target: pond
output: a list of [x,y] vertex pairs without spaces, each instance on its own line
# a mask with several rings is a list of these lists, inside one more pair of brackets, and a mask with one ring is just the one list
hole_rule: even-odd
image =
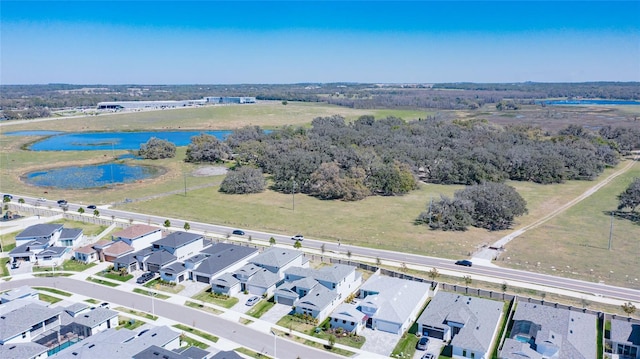
[[94,165],[62,167],[44,171],[37,171],[29,173],[23,176],[23,180],[32,185],[43,187],[54,187],[64,189],[85,189],[106,187],[118,184],[131,183],[141,180],[158,176],[164,172],[161,168],[149,166],[133,165],[114,163]]
[[[191,137],[196,136],[202,133],[206,133],[214,136],[223,141],[233,131],[227,130],[220,131],[157,131],[135,132],[98,132],[76,133],[57,134],[32,144],[28,149],[36,151],[66,151],[89,150],[138,150],[141,144],[145,143],[152,137],[154,137],[172,142],[177,146],[186,146],[190,143]],[[32,133],[37,131],[21,131]]]
[[557,105],[555,106],[562,105],[622,105],[640,105],[640,101],[618,100],[609,100],[587,99],[583,99],[579,100],[556,100],[540,101],[547,105]]
[[65,132],[58,131],[42,130],[30,130],[28,131],[16,131],[4,133],[4,135],[11,136],[50,136],[60,134]]

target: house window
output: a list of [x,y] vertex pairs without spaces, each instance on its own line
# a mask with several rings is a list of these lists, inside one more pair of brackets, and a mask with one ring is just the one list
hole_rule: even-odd
[[338,322],[338,319],[336,318],[334,318],[334,322]]
[[22,334],[22,339],[25,339],[27,335],[26,331],[25,333],[24,331]]
[[344,323],[342,324],[346,324],[346,320],[341,321]]
[[475,353],[473,352],[471,352],[471,358],[474,359],[475,359]]
[[467,351],[465,350],[463,350],[463,352],[462,356],[465,357],[467,356]]

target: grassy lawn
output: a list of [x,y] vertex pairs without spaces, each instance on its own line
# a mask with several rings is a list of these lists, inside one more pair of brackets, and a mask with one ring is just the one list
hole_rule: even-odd
[[230,308],[237,304],[239,300],[238,298],[221,295],[216,294],[211,292],[210,288],[192,297],[192,299],[201,301],[217,305],[226,308]]
[[107,281],[96,278],[90,277],[86,279],[88,281],[104,285],[111,287],[115,287],[119,285],[118,283],[114,283],[110,281]]
[[44,273],[39,273],[33,274],[33,276],[38,277],[67,277],[72,275],[74,274],[68,273],[57,273],[48,272]]
[[154,321],[158,319],[158,317],[149,313],[137,311],[135,310],[123,307],[116,307],[115,310],[128,313],[136,316],[146,318]]
[[11,258],[0,258],[0,268],[1,274],[0,276],[5,277],[9,276],[10,274],[7,264],[9,263],[10,259]]
[[76,271],[80,272],[92,267],[93,267],[97,264],[96,263],[92,263],[86,264],[76,260],[71,259],[63,261],[62,270],[69,271]]
[[415,335],[418,330],[418,325],[414,322],[407,332],[403,334],[393,350],[391,356],[396,358],[402,352],[405,358],[412,358],[416,350],[416,345],[420,339]]
[[15,236],[20,232],[16,230],[16,232],[0,235],[0,245],[2,248],[2,252],[9,252],[15,248],[16,246]]
[[107,272],[101,272],[96,274],[96,275],[104,277],[110,279],[118,281],[125,282],[133,278],[133,275],[129,274],[123,275],[119,272],[115,271],[111,271]]
[[[637,240],[640,236],[640,223],[634,223],[629,220],[613,217],[612,249],[608,251],[608,245],[612,219],[608,211],[615,210],[618,204],[617,195],[623,191],[635,177],[640,177],[640,164],[636,163],[632,169],[620,176],[588,198],[544,224],[527,232],[507,245],[507,250],[497,264],[519,269],[569,277],[575,277],[593,282],[603,281],[609,284],[619,285],[627,287],[640,288],[640,248]],[[588,260],[588,258],[597,258],[597,260]]]
[[193,328],[182,324],[175,324],[174,327],[191,334],[196,335],[214,343],[218,342],[219,338],[215,336],[210,334]]
[[184,286],[179,284],[177,285],[172,285],[165,282],[158,278],[144,284],[145,287],[167,292],[173,294],[177,294],[183,290]]
[[181,347],[183,343],[186,343],[188,347],[193,346],[197,347],[201,349],[206,349],[210,346],[190,337],[185,335],[184,335],[180,337],[180,338]]
[[109,227],[101,225],[90,223],[66,219],[62,219],[56,221],[50,222],[52,223],[63,224],[65,228],[75,228],[82,229],[85,236],[95,236],[101,233]]
[[60,295],[68,297],[72,296],[72,294],[64,291],[52,288],[44,287],[32,287],[35,289],[41,291],[46,291],[54,293]]
[[89,298],[91,299],[87,299],[84,301],[92,304],[97,304],[101,302],[95,299]]
[[164,300],[169,298],[169,296],[164,294],[156,293],[138,288],[134,288],[136,289],[133,289],[133,292],[144,295],[149,296],[153,296],[158,299]]
[[202,304],[197,303],[189,301],[185,302],[185,306],[209,312],[210,313],[218,315],[223,313],[223,312],[217,309],[202,305]]
[[238,347],[240,348],[235,348],[234,351],[235,351],[251,358],[262,359],[271,359],[272,357],[259,353],[243,347]]
[[272,299],[270,300],[262,300],[253,306],[250,310],[246,312],[246,314],[255,318],[259,318],[270,309],[275,305],[275,304]]
[[118,316],[118,321],[119,325],[115,328],[118,329],[126,329],[133,330],[145,324],[147,324],[143,321],[139,320],[137,320],[124,316]]
[[62,301],[62,299],[48,295],[40,293],[39,294],[39,299],[43,301],[50,302],[48,303],[54,304],[58,302]]

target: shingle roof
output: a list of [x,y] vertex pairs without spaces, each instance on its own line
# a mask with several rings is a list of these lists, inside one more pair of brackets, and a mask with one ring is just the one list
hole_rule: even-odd
[[488,351],[492,344],[493,335],[503,315],[504,303],[496,301],[439,291],[432,299],[417,321],[420,324],[443,328],[447,325],[446,322],[450,321],[463,324],[463,328],[454,337],[451,344],[457,347],[484,353]]
[[200,253],[199,253],[185,260],[185,263],[189,263],[196,264],[201,262],[207,258],[208,256],[204,254]]
[[244,357],[239,355],[234,351],[220,351],[210,358],[213,359],[243,359]]
[[181,354],[174,351],[171,351],[155,345],[149,347],[132,356],[133,359],[189,359]]
[[163,238],[153,242],[154,245],[157,245],[174,248],[178,248],[203,238],[202,235],[180,231],[174,232]]
[[93,248],[93,245],[85,245],[87,246],[80,247],[75,249],[75,252],[87,254],[95,253],[97,249]]
[[118,257],[113,261],[114,263],[123,264],[127,266],[131,265],[132,263],[137,262],[137,260],[135,256],[135,253],[129,253]]
[[36,254],[36,258],[40,258],[48,256],[61,256],[71,248],[68,247],[48,247],[48,248]]
[[115,242],[108,240],[100,240],[90,245],[94,247],[95,248],[104,248],[109,246],[115,243]]
[[161,231],[161,229],[159,228],[143,224],[135,224],[113,234],[113,238],[117,238],[136,239],[143,236],[156,232]]
[[306,295],[299,299],[296,305],[298,306],[316,310],[320,311],[327,307],[330,303],[338,297],[338,293],[327,288],[321,285],[318,285],[311,289]]
[[4,358],[13,359],[33,358],[38,356],[48,351],[48,348],[45,346],[40,344],[29,342],[24,343],[15,343],[0,345],[0,357]]
[[357,310],[355,306],[350,304],[342,303],[335,309],[331,315],[331,318],[336,318],[339,320],[344,320],[349,321],[360,322],[367,316],[358,310]]
[[74,318],[74,322],[84,326],[92,328],[118,315],[118,312],[104,308],[98,307]]
[[377,295],[369,295],[362,301],[378,308],[374,318],[388,321],[394,323],[402,323],[408,319],[412,311],[417,307],[423,304],[421,301],[430,288],[429,284],[420,282],[401,279],[378,275],[373,275],[361,286],[361,290],[373,291],[380,293]]
[[123,241],[117,241],[103,250],[104,254],[110,256],[114,257],[118,257],[130,252],[133,252],[134,248]]
[[0,294],[0,298],[2,302],[7,302],[15,300],[21,298],[25,297],[29,297],[37,295],[38,291],[30,287],[25,285],[8,291]]
[[266,266],[280,268],[291,262],[304,254],[300,251],[296,250],[292,250],[276,247],[270,247],[262,253],[258,255],[251,260],[252,263],[265,267]]
[[257,252],[258,249],[223,243],[218,243],[202,251],[211,255],[194,268],[194,272],[203,273],[209,275],[214,275],[247,258]]
[[16,236],[16,240],[27,239],[33,237],[46,237],[51,235],[55,232],[63,228],[63,224],[37,224],[29,227],[24,230],[17,235]]
[[165,250],[159,250],[161,251],[156,251],[147,258],[145,262],[146,263],[159,264],[157,265],[163,266],[168,264],[176,260],[178,258]]
[[251,276],[262,269],[262,268],[252,263],[248,263],[233,273],[235,274],[244,276],[249,277]]
[[319,281],[323,281],[331,283],[338,283],[355,271],[356,267],[352,266],[340,264],[334,264],[336,265],[327,266],[317,269],[298,267],[291,267],[285,271],[285,275],[289,274],[300,277],[308,277]]
[[628,320],[612,319],[610,332],[611,340],[617,343],[625,343],[631,345],[640,346],[640,323],[636,322],[632,322]]
[[277,284],[280,279],[279,275],[270,271],[266,269],[262,269],[257,272],[248,279],[247,282],[248,285],[256,286],[262,288],[268,288],[272,286]]
[[174,349],[174,351],[179,353],[186,357],[186,358],[195,359],[202,359],[206,357],[211,354],[211,353],[205,350],[199,348],[195,346],[190,346],[186,348],[183,347],[181,348]]
[[213,280],[212,283],[213,286],[217,285],[221,285],[227,287],[232,287],[240,283],[241,282],[230,273],[225,273]]
[[24,332],[30,330],[32,326],[36,324],[61,314],[62,310],[61,308],[50,308],[31,302],[26,305],[0,316],[0,339],[7,339]]
[[86,309],[89,308],[88,304],[86,303],[81,302],[77,302],[65,307],[65,311],[70,312],[68,313],[74,314]]
[[81,236],[83,232],[83,230],[82,229],[74,228],[63,228],[61,232],[60,239],[60,240],[69,239],[75,239]]
[[161,272],[162,271],[168,272],[176,274],[181,273],[187,270],[187,268],[185,267],[183,262],[175,262],[161,268]]

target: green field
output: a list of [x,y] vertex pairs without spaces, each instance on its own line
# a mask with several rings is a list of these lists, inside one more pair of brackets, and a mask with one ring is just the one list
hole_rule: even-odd
[[[198,177],[194,171],[207,166],[184,163],[185,147],[178,148],[176,158],[154,161],[139,161],[135,163],[164,167],[166,171],[160,177],[136,183],[92,190],[71,190],[47,189],[46,197],[52,199],[62,198],[85,204],[113,204],[114,208],[194,221],[227,225],[236,228],[270,231],[288,234],[301,233],[310,238],[449,258],[467,257],[483,245],[490,244],[511,232],[507,231],[494,232],[473,228],[465,232],[437,232],[413,224],[414,219],[427,207],[430,200],[438,200],[441,194],[451,196],[460,186],[421,184],[418,190],[400,197],[370,197],[357,202],[324,201],[301,194],[295,195],[295,212],[292,208],[292,196],[271,191],[249,195],[227,195],[217,192],[223,176]],[[587,200],[553,220],[513,241],[497,264],[566,275],[588,280],[604,280],[608,283],[637,287],[639,245],[631,240],[640,238],[640,227],[624,220],[614,220],[613,251],[606,250],[609,230],[609,218],[604,212],[615,207],[616,196],[638,171],[638,164],[629,174],[604,188]],[[248,125],[276,128],[287,124],[306,125],[315,117],[340,114],[351,120],[366,114],[382,117],[392,115],[408,119],[427,116],[427,112],[410,110],[357,110],[315,103],[290,103],[286,106],[275,102],[248,106],[226,106],[116,114],[29,123],[0,127],[2,133],[15,130],[114,131],[152,129],[230,129]],[[19,178],[26,172],[63,165],[105,162],[124,151],[33,152],[22,150],[21,146],[37,138],[0,136],[1,157],[0,189],[4,193],[24,193],[39,197],[43,195],[43,189],[25,185]],[[529,213],[515,220],[514,229],[530,224],[594,186],[598,181],[572,181],[563,184],[543,185],[526,182],[510,182],[527,201]],[[471,112],[469,116],[481,118],[492,113]],[[616,170],[607,169],[598,182]],[[1,237],[3,244],[10,244],[10,238]],[[189,191],[184,195],[185,177]],[[131,203],[123,204],[125,198],[134,199]],[[549,254],[550,242],[555,250]],[[455,115],[465,117],[459,110]],[[586,258],[599,258],[589,262]]]

